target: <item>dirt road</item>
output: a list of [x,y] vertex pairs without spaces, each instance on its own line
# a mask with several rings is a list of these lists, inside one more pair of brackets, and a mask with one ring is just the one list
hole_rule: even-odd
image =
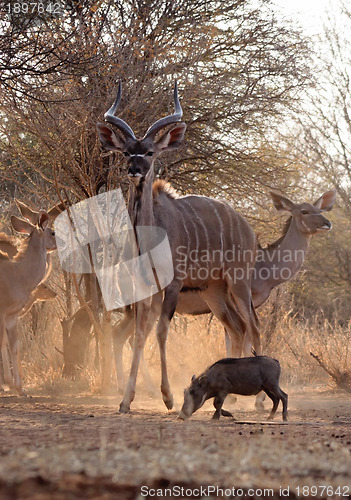
[[[168,493],[167,498],[219,498],[247,496],[253,498],[269,498],[304,496],[346,498],[351,494],[351,394],[336,392],[289,392],[289,422],[282,423],[280,407],[273,423],[263,420],[268,415],[271,403],[266,401],[266,415],[255,413],[253,398],[241,398],[234,404],[229,402],[224,406],[234,413],[236,420],[222,418],[218,421],[210,420],[213,412],[210,402],[187,422],[177,421],[177,411],[167,412],[162,402],[138,396],[129,415],[117,414],[119,399],[86,396],[58,398],[33,396],[26,398],[4,395],[0,399],[0,498],[71,499],[75,498],[130,499],[160,496]],[[180,392],[176,396],[176,410],[180,408],[182,397]]]

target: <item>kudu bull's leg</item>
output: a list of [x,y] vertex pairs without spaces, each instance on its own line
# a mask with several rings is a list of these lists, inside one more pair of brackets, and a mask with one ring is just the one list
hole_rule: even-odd
[[[258,326],[259,321],[253,303],[251,303],[251,311],[254,322],[254,328],[252,332],[252,340],[249,339],[249,335],[245,335],[244,346],[244,352],[246,356],[252,355],[252,345],[256,355],[262,355],[262,351],[260,341],[260,336]],[[264,410],[264,402],[266,398],[266,395],[264,391],[261,391],[256,397],[255,405],[256,409],[261,411]]]
[[226,339],[227,357],[241,357],[242,347],[246,329],[246,325],[234,302],[227,294],[227,289],[224,287],[220,287],[216,284],[210,287],[204,292],[201,295],[206,302],[213,313],[225,328]]
[[[248,282],[239,282],[229,281],[228,283],[229,289],[235,299],[235,303],[239,313],[243,320],[246,326],[245,335],[242,340],[243,340],[242,349],[247,349],[248,345],[245,339],[251,339],[251,342],[257,355],[261,355],[260,333],[258,327],[258,318],[252,304],[251,291]],[[250,352],[244,352],[244,355],[251,356],[251,345],[250,347]]]
[[[131,309],[126,312],[125,317],[115,325],[112,332],[113,338],[114,355],[117,380],[118,392],[123,394],[125,389],[125,381],[123,367],[123,348],[125,343],[128,339],[132,339],[131,345],[133,345],[134,337],[134,329],[135,325],[134,316],[134,311]],[[153,295],[145,335],[145,342],[151,332],[156,321],[160,314],[162,302],[162,294],[161,293]],[[156,391],[145,361],[144,356],[142,351],[140,361],[140,368],[145,384],[150,395],[155,397]]]
[[132,362],[127,386],[124,397],[120,405],[120,413],[128,413],[130,409],[130,405],[135,396],[135,388],[139,365],[146,338],[146,328],[151,305],[152,297],[136,303],[136,327]]
[[[160,293],[153,295],[151,307],[149,314],[146,331],[146,340],[151,332],[155,324],[156,320],[160,317],[160,313],[162,305],[162,293]],[[148,392],[150,396],[155,397],[158,393],[155,387],[148,369],[148,367],[144,357],[144,352],[142,352],[141,359],[140,369]]]
[[116,372],[118,393],[123,394],[125,390],[125,380],[123,366],[123,349],[126,341],[133,335],[134,329],[134,316],[132,311],[128,311],[123,319],[116,324],[112,329],[112,333],[114,356],[115,366]]
[[170,323],[173,317],[177,304],[179,293],[181,289],[181,283],[173,281],[166,289],[156,333],[159,345],[161,366],[161,391],[164,403],[169,411],[173,408],[173,396],[171,392],[168,378],[166,356],[166,344]]
[[[248,283],[235,283],[233,282],[229,284],[231,290],[235,297],[235,300],[239,310],[243,317],[247,326],[247,330],[245,334],[243,345],[244,356],[252,356],[252,345],[256,355],[260,356],[262,353],[258,323],[259,323],[257,315],[252,303],[251,295],[251,291],[247,284]],[[263,402],[265,399],[265,394],[262,390],[256,397],[255,405],[258,410],[263,410]]]
[[225,341],[226,353],[227,357],[231,357],[232,355],[232,346],[231,337],[226,328],[225,330]]

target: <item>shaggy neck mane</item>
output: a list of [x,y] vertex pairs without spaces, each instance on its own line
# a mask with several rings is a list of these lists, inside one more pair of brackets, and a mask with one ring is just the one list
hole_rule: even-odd
[[167,182],[159,179],[154,182],[153,187],[153,197],[156,198],[161,194],[164,194],[173,199],[177,199],[179,196],[175,189]]
[[[171,199],[177,199],[178,195],[177,193],[170,184],[163,180],[157,180],[151,184],[153,178],[150,178],[143,182],[142,190],[132,189],[129,193],[128,212],[133,224],[149,226],[154,224],[153,204],[157,204],[159,196],[164,195]],[[140,215],[138,215],[138,211],[140,211]]]

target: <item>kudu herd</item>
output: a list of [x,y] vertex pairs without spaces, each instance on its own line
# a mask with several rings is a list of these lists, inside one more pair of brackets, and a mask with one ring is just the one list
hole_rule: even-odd
[[[252,347],[257,355],[261,354],[260,337],[255,309],[264,303],[274,287],[292,278],[301,268],[310,239],[314,233],[330,230],[331,224],[320,212],[331,210],[335,200],[335,191],[328,191],[313,204],[295,204],[281,195],[271,193],[275,208],[291,212],[283,233],[277,241],[262,249],[258,244],[254,233],[245,219],[226,202],[200,195],[178,196],[167,183],[154,178],[154,162],[164,152],[178,148],[183,141],[186,125],[181,121],[182,115],[176,83],[174,90],[175,113],[156,121],[139,140],[129,125],[115,114],[121,101],[121,83],[115,101],[104,117],[107,123],[97,123],[97,129],[104,150],[122,153],[126,160],[130,185],[128,196],[128,211],[140,253],[143,246],[138,229],[144,227],[157,227],[164,230],[169,240],[173,264],[173,278],[165,289],[126,308],[124,317],[113,329],[115,358],[118,383],[123,386],[122,350],[126,339],[134,333],[132,365],[119,411],[128,412],[135,395],[136,378],[146,339],[158,318],[156,333],[160,351],[161,369],[161,390],[164,403],[169,410],[173,407],[173,399],[168,378],[166,356],[166,342],[170,323],[175,312],[196,315],[212,312],[223,325],[226,333],[228,355],[236,357],[250,355]],[[9,382],[11,378],[5,341],[7,336],[12,361],[14,385],[19,394],[23,394],[18,357],[17,318],[48,290],[42,282],[49,271],[48,253],[56,248],[54,232],[49,228],[49,215],[46,211],[34,212],[24,205],[18,204],[25,220],[12,217],[12,224],[15,230],[30,235],[17,252],[10,239],[0,238],[0,344],[2,349],[5,378]],[[285,252],[290,252],[291,259],[280,258]]]
[[[331,224],[320,212],[331,210],[335,201],[336,190],[326,191],[314,204],[305,203],[295,204],[287,198],[275,193],[270,193],[277,210],[286,210],[291,214],[286,223],[282,235],[274,242],[263,248],[259,246],[251,283],[251,290],[254,308],[260,307],[269,297],[272,290],[282,283],[290,280],[298,273],[304,261],[309,244],[311,236],[321,232],[326,232],[330,230]],[[122,353],[124,344],[134,332],[134,319],[133,310],[128,308],[122,321],[113,328],[116,367],[118,386],[121,393],[124,387],[124,377]],[[176,312],[182,315],[198,315],[211,313],[210,309],[197,290],[182,289],[179,295]],[[160,296],[155,296],[153,301],[146,332],[147,336],[151,331],[160,311]],[[226,333],[227,357],[232,356],[230,338]],[[246,353],[250,353],[251,345],[251,339],[247,338]],[[144,367],[144,375],[148,382],[150,378]],[[147,382],[150,391],[152,386]]]
[[[128,309],[125,317],[114,330],[116,367],[118,380],[123,380],[122,350],[125,341],[135,329],[133,357],[128,383],[119,411],[127,412],[134,397],[137,372],[145,340],[158,317],[157,336],[160,349],[162,375],[161,390],[167,408],[172,408],[173,402],[168,381],[166,359],[166,342],[169,325],[175,311],[185,314],[201,314],[211,312],[223,323],[230,342],[231,355],[239,357],[243,354],[249,354],[252,346],[257,354],[261,353],[260,340],[255,309],[265,301],[274,287],[295,275],[302,265],[310,236],[317,232],[330,229],[330,224],[320,211],[332,209],[335,197],[335,191],[326,192],[314,205],[306,204],[296,205],[286,198],[272,192],[274,204],[278,210],[288,210],[292,215],[283,237],[266,249],[259,249],[252,231],[246,221],[225,202],[201,196],[175,196],[165,183],[154,181],[154,161],[163,152],[177,147],[182,143],[186,126],[180,122],[182,115],[176,84],[174,91],[175,113],[159,120],[150,127],[142,139],[137,139],[130,126],[115,115],[121,99],[121,84],[115,102],[105,115],[105,121],[115,126],[119,133],[101,122],[96,126],[104,149],[122,153],[127,160],[128,174],[131,181],[129,199],[129,214],[135,226],[157,226],[166,230],[172,250],[174,277],[172,283],[161,293],[135,305],[136,318],[132,308]],[[298,258],[289,260],[289,273],[284,274],[278,271],[283,264],[277,255],[278,247],[281,252],[287,250],[293,254],[300,250]],[[189,258],[195,252],[198,256],[205,252],[208,257],[206,261]],[[156,135],[167,126],[171,126],[157,140]],[[222,257],[230,251],[233,257],[230,261]],[[264,279],[260,273],[264,267],[266,272]],[[257,252],[261,252],[261,260],[257,259]],[[180,253],[187,257],[180,261]],[[219,228],[215,233],[213,227]]]

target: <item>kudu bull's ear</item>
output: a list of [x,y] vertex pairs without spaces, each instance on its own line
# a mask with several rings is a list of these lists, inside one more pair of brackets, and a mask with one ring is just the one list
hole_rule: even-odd
[[40,210],[38,214],[38,220],[37,224],[40,229],[45,230],[48,225],[50,221],[50,218],[47,212],[43,210]]
[[325,192],[314,204],[314,206],[322,211],[329,211],[332,209],[335,202],[336,196],[336,189]]
[[277,210],[284,210],[291,211],[294,207],[294,203],[292,202],[287,198],[283,196],[273,192],[270,192],[274,205]]
[[126,141],[112,130],[111,128],[106,125],[102,123],[97,123],[97,128],[100,140],[105,150],[116,151],[121,152],[124,150]]
[[15,216],[11,216],[11,222],[12,226],[17,232],[25,234],[31,234],[34,228],[34,225],[33,225],[29,222],[19,218]]
[[155,144],[159,151],[165,151],[178,148],[184,139],[184,135],[186,130],[186,123],[180,123],[173,126],[169,131],[165,132]]
[[15,200],[15,201],[23,217],[29,221],[34,225],[37,223],[38,217],[38,212],[31,210],[27,205],[20,201],[16,199]]

